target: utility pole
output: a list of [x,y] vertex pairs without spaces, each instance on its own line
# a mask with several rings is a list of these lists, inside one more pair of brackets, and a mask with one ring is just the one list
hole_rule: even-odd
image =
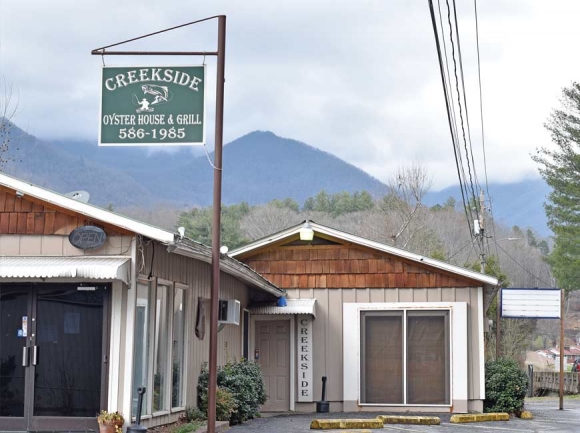
[[[485,257],[485,238],[486,240],[485,231],[485,195],[483,190],[481,188],[479,198],[479,213],[478,218],[479,234],[478,232],[481,253],[480,256],[480,272],[485,273],[486,258]],[[496,360],[501,356],[501,288],[497,291],[496,318]]]
[[481,253],[481,265],[480,272],[483,273],[485,272],[485,252],[484,248],[485,230],[484,215],[485,217],[484,196],[484,192],[481,188],[479,199],[479,237]]

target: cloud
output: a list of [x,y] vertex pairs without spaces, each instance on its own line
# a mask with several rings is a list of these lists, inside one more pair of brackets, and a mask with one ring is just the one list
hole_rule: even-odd
[[[280,135],[300,140],[343,158],[384,181],[401,164],[420,160],[432,171],[436,190],[457,182],[428,5],[423,1],[270,1],[234,2],[222,0],[186,2],[174,0],[154,1],[73,0],[13,2],[0,0],[0,75],[19,90],[21,110],[16,122],[42,138],[70,137],[97,140],[101,58],[89,55],[92,49],[207,16],[224,13],[228,16],[226,71],[226,102],[224,139],[228,142],[252,130],[271,130]],[[578,2],[511,1],[487,0],[478,4],[488,174],[493,181],[506,182],[538,175],[529,155],[536,147],[550,145],[550,138],[542,125],[553,108],[557,107],[560,90],[574,80],[580,65],[580,52],[571,48],[580,36],[580,29],[575,22],[580,13]],[[484,176],[479,110],[475,29],[472,2],[457,2],[471,132],[478,177]],[[118,49],[165,50],[210,50],[216,47],[216,22],[208,22],[135,42]],[[200,63],[202,58],[108,57],[103,60],[109,65],[175,64]],[[215,58],[205,58],[208,68],[207,140],[212,144],[215,91]]]

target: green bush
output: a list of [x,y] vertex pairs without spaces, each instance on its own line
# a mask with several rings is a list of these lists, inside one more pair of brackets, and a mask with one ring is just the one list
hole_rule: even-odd
[[[231,413],[229,420],[232,425],[238,424],[258,416],[260,405],[264,404],[267,398],[264,385],[262,374],[258,364],[245,360],[238,362],[228,362],[226,365],[218,367],[217,378],[217,383],[218,387],[227,390],[232,393],[237,408]],[[204,365],[198,381],[198,397],[200,402],[207,399],[207,393],[209,373],[207,365]],[[207,402],[204,407],[200,404],[201,408],[206,411]]]
[[[216,421],[231,421],[231,416],[236,410],[238,406],[235,400],[233,393],[228,390],[224,388],[218,387],[216,393]],[[207,414],[207,408],[208,404],[207,400],[208,396],[206,392],[205,394],[201,396],[200,402],[200,406],[203,411]]]
[[183,415],[184,420],[189,423],[193,421],[204,420],[206,420],[206,416],[204,412],[200,409],[197,407],[186,407],[185,411]]
[[528,378],[525,372],[522,371],[516,361],[508,358],[500,358],[485,364],[485,375],[486,373],[485,386],[486,398],[484,404],[484,408],[485,412],[506,412],[512,414],[518,414],[522,411],[528,387]]

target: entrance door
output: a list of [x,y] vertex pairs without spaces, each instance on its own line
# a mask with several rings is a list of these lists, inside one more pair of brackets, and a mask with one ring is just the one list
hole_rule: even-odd
[[255,337],[255,356],[260,365],[264,380],[268,399],[262,407],[262,411],[289,411],[290,360],[289,321],[255,321],[256,332]]
[[106,362],[103,349],[107,329],[103,325],[109,322],[105,321],[106,307],[106,287],[78,290],[79,284],[40,284],[36,285],[0,284],[0,307],[2,322],[0,348],[0,358],[2,362],[2,387],[0,405],[0,429],[27,429],[32,430],[97,428],[96,415],[103,406],[102,401]]

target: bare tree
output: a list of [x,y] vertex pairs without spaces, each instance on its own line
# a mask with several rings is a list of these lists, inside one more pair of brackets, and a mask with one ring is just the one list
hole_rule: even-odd
[[432,185],[432,177],[424,166],[417,162],[415,162],[408,166],[400,166],[388,182],[388,192],[381,204],[381,208],[386,214],[391,223],[390,243],[403,248],[408,248],[413,240],[425,227],[424,214],[428,211],[422,203],[423,198]]
[[12,125],[11,120],[16,114],[18,109],[18,105],[12,85],[8,85],[4,79],[0,85],[0,171],[3,171],[7,163],[15,159],[11,151],[13,146],[11,135],[11,129]]
[[294,210],[287,207],[282,207],[272,203],[262,206],[253,208],[248,215],[243,218],[240,224],[243,235],[249,239],[255,240],[287,228],[302,221],[304,218]]

